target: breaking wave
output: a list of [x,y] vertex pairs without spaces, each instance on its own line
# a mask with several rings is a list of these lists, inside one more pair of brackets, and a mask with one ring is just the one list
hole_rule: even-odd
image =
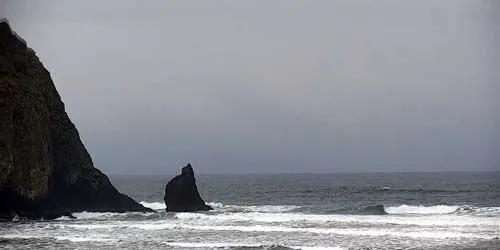
[[154,210],[158,210],[162,209],[162,210],[166,209],[166,206],[164,202],[150,202],[142,201],[139,203],[145,207],[150,208]]
[[451,214],[455,214],[460,215],[467,214],[471,215],[488,216],[500,216],[500,207],[479,207],[466,205],[456,206],[442,205],[426,206],[418,205],[420,206],[404,205],[394,206],[386,207],[385,210],[388,214],[415,214],[428,215]]
[[449,206],[443,205],[425,206],[399,205],[401,206],[386,207],[385,210],[388,214],[448,214],[456,212],[458,210],[460,206]]
[[217,202],[208,202],[210,203],[206,203],[211,206],[216,210],[221,210],[229,212],[258,212],[273,213],[277,213],[290,212],[300,208],[300,206],[290,205],[261,205],[249,206],[231,205],[227,205]]
[[[220,210],[230,212],[260,212],[277,213],[291,211],[295,209],[300,208],[300,206],[288,205],[270,205],[250,206],[230,205],[226,205],[219,202],[208,202],[207,204],[211,206],[216,210]],[[150,208],[154,210],[164,210],[166,207],[165,203],[161,202],[151,202],[141,201],[140,204],[146,207]]]
[[246,244],[242,243],[238,243],[222,242],[218,243],[198,242],[200,243],[194,242],[166,242],[165,244],[169,246],[175,247],[190,248],[188,249],[199,248],[224,249],[245,250],[340,250],[345,248],[335,247],[316,247],[298,246],[294,246],[270,245]]
[[155,223],[148,223],[107,224],[97,225],[80,224],[60,225],[61,229],[67,229],[71,228],[81,230],[104,230],[127,229],[136,229],[148,231],[160,231],[164,230],[187,231],[213,231],[226,232],[230,231],[243,232],[270,233],[302,233],[311,234],[334,235],[359,236],[371,236],[375,237],[382,236],[402,237],[435,239],[458,238],[481,239],[492,239],[491,235],[483,235],[478,233],[468,232],[452,232],[444,230],[438,231],[414,230],[416,231],[402,231],[399,229],[390,229],[378,228],[360,229],[338,228],[333,227],[325,228],[318,225],[314,227],[300,227],[289,225],[224,225],[222,224],[210,225],[199,223],[179,223],[171,221],[162,221]]
[[463,215],[470,214],[468,215],[491,216],[496,216],[500,215],[500,207],[479,207],[464,205],[459,206],[457,205],[435,205],[429,206],[417,205],[407,205],[405,204],[397,206],[385,206],[381,204],[371,206],[367,206],[361,209],[357,208],[344,208],[327,212],[330,214],[344,214],[367,215],[443,215],[450,214]]
[[[429,206],[413,205],[385,206],[381,204],[366,207],[359,209],[346,208],[338,210],[329,211],[326,213],[312,213],[300,206],[284,205],[238,206],[240,205],[227,205],[220,203],[207,203],[215,209],[211,211],[195,213],[164,213],[165,205],[159,202],[144,202],[143,200],[142,205],[158,211],[158,213],[149,213],[131,212],[127,213],[95,212],[83,212],[73,213],[77,220],[114,220],[118,219],[123,220],[166,219],[174,219],[193,220],[202,219],[208,221],[218,220],[223,221],[247,221],[270,222],[303,221],[353,221],[373,220],[362,216],[427,216],[449,215],[458,216],[465,215],[483,217],[496,217],[500,216],[500,207],[479,207],[464,205],[460,206],[438,205]],[[55,220],[74,220],[64,216]],[[466,219],[460,223],[467,223]],[[413,221],[407,219],[407,223]]]

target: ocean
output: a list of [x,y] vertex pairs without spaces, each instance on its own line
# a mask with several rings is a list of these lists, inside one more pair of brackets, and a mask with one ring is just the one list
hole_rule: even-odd
[[0,224],[0,249],[500,249],[500,172],[474,173],[382,173],[360,174],[291,174],[197,175],[198,188],[203,198],[214,207],[213,211],[194,213],[166,213],[163,198],[165,184],[174,176],[110,176],[111,181],[120,192],[127,194],[145,206],[155,209],[159,213],[75,213],[76,219],[63,217],[50,221],[29,221],[19,220]]

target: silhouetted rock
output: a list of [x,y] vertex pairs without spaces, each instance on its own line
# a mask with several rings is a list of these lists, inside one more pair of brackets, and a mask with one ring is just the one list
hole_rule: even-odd
[[212,210],[212,207],[205,204],[198,191],[195,180],[194,173],[192,167],[188,162],[187,166],[183,167],[181,174],[175,177],[170,181],[168,183],[165,188],[165,193],[164,200],[167,207],[165,211],[184,212],[205,211]]
[[26,42],[14,33],[6,20],[2,19],[0,23],[0,219],[11,219],[15,217],[32,219],[41,218],[52,219],[63,215],[70,216],[72,212],[84,211],[101,212],[150,211],[127,196],[119,193],[112,185],[107,176],[94,167],[90,156],[81,141],[77,130],[65,112],[65,108],[47,70],[43,66],[33,50],[27,47]]

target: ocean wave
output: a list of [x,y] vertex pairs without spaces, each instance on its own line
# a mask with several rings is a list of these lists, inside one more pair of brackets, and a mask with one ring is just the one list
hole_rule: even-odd
[[165,242],[164,244],[169,245],[167,246],[186,248],[190,249],[195,248],[218,248],[223,249],[246,250],[342,250],[345,248],[337,247],[319,247],[297,246],[284,246],[275,244],[269,245],[263,245],[255,244],[247,243],[249,244],[244,243],[222,242],[218,242],[214,243],[210,242]]
[[466,205],[433,205],[429,206],[417,205],[407,205],[405,204],[397,206],[385,206],[381,204],[373,205],[362,208],[355,208],[349,207],[328,211],[327,214],[339,214],[370,215],[440,215],[449,214],[464,215],[489,216],[496,216],[500,215],[500,207],[478,207]]
[[480,207],[465,205],[458,206],[458,205],[451,206],[447,205],[440,205],[426,206],[418,205],[420,206],[404,205],[398,206],[390,206],[385,208],[385,211],[389,214],[418,214],[423,215],[446,214],[467,215],[486,216],[500,216],[500,207]]
[[125,213],[119,214],[121,213],[103,212],[88,212],[85,211],[81,212],[76,212],[71,214],[76,218],[71,218],[67,216],[62,216],[54,220],[59,221],[73,220],[77,219],[82,220],[99,219],[104,220],[108,219],[122,215],[131,214],[129,213]]
[[428,231],[427,229],[406,231],[399,229],[388,230],[387,228],[363,228],[359,229],[341,228],[305,227],[297,227],[282,225],[206,225],[183,223],[163,222],[165,223],[155,223],[151,224],[139,223],[120,224],[114,225],[85,225],[81,224],[75,225],[65,225],[66,227],[92,230],[101,229],[126,228],[145,230],[171,230],[190,231],[194,230],[199,231],[229,231],[250,232],[269,233],[273,232],[286,233],[303,233],[333,235],[360,236],[369,236],[376,237],[385,236],[400,237],[417,238],[440,239],[462,238],[477,239],[492,239],[492,235],[477,234],[470,232],[455,232],[447,230],[440,230]]
[[[234,212],[260,212],[277,213],[291,211],[300,208],[300,206],[290,205],[259,205],[261,206],[253,205],[244,206],[240,205],[226,205],[222,203],[218,202],[207,202],[207,206],[208,205],[212,206],[215,210],[221,211]],[[166,209],[165,203],[161,202],[151,202],[141,201],[140,204],[146,207],[150,208],[154,210],[162,210]]]
[[[220,203],[208,203],[215,209],[209,212],[187,213],[141,213],[137,212],[121,213],[116,213],[106,212],[102,213],[94,212],[81,212],[73,213],[77,220],[123,220],[132,221],[136,220],[167,219],[215,221],[243,221],[268,222],[289,222],[293,221],[316,222],[327,222],[336,221],[340,222],[365,221],[369,223],[389,222],[397,224],[400,224],[399,217],[404,218],[408,224],[428,224],[430,221],[420,218],[423,216],[428,216],[431,223],[450,223],[448,217],[434,217],[437,216],[459,216],[463,218],[457,224],[470,223],[475,223],[473,218],[488,218],[500,216],[500,207],[479,207],[464,205],[461,206],[437,205],[430,206],[414,205],[385,206],[380,204],[366,207],[359,209],[347,208],[331,211],[327,213],[313,213],[305,211],[298,206],[284,205],[273,205],[251,206],[227,205]],[[162,203],[156,202],[141,202],[141,204],[151,208],[159,208]],[[68,217],[65,216],[55,219],[60,221],[75,220]],[[418,216],[417,220],[409,219],[411,215]],[[393,219],[383,218],[388,216]],[[472,218],[464,218],[466,216]]]
[[150,208],[154,210],[162,210],[166,209],[166,206],[164,202],[152,202],[140,201],[142,202],[138,202],[145,207]]
[[81,220],[141,220],[151,218],[160,218],[166,216],[163,214],[153,213],[131,212],[120,213],[108,212],[90,212],[84,211],[82,212],[76,212],[71,214],[76,218],[71,218],[67,216],[62,216],[54,220],[58,221],[62,221]]
[[276,224],[295,226],[334,226],[341,225],[348,226],[352,224],[370,226],[394,225],[435,226],[495,226],[500,225],[500,217],[496,216],[492,217],[466,216],[454,214],[433,214],[424,216],[407,214],[405,215],[353,215],[331,214],[276,213],[248,212],[239,212],[233,213],[229,212],[219,213],[158,213],[144,219],[130,220],[125,217],[113,217],[110,219],[89,219],[92,220],[107,222],[104,224],[74,224],[69,224],[65,221],[58,225],[58,227],[65,227],[87,229],[102,229],[128,227],[154,230],[167,229],[171,226],[177,224],[186,224],[207,226],[214,225],[226,225],[257,224],[261,225]]
[[116,216],[125,215],[125,214],[116,213],[108,212],[88,212],[85,211],[81,212],[73,213],[73,216],[80,220],[93,219],[98,219],[96,218],[103,219],[108,219]]
[[164,244],[174,247],[179,247],[192,249],[193,248],[218,248],[223,249],[246,250],[306,250],[342,250],[345,248],[337,247],[319,247],[297,246],[284,246],[275,244],[269,245],[259,245],[259,244],[226,242],[218,242],[214,243],[210,242],[165,242]]
[[215,209],[232,211],[241,212],[255,212],[276,213],[289,212],[294,210],[300,208],[300,206],[292,205],[251,205],[247,206],[235,205],[227,205],[217,202],[208,202],[210,203],[206,203],[211,206]]
[[352,223],[370,225],[374,224],[379,225],[387,224],[398,225],[408,225],[429,226],[433,225],[452,226],[489,225],[500,225],[500,218],[462,216],[458,216],[454,214],[446,215],[439,215],[435,214],[426,216],[392,215],[385,216],[373,215],[352,215],[330,214],[315,214],[285,213],[275,214],[252,212],[254,213],[228,213],[214,214],[192,213],[176,213],[174,217],[187,223],[200,224],[216,224],[239,223],[247,222],[254,223],[270,223],[307,224],[343,224],[347,225]]
[[[329,211],[328,214],[343,214],[366,215],[383,215],[387,214],[398,215],[410,214],[421,215],[446,214],[466,214],[488,216],[496,216],[500,215],[500,207],[480,207],[465,205],[433,205],[429,206],[417,205],[410,205],[404,204],[397,206],[385,206],[380,204],[358,208],[345,208]],[[207,204],[213,207],[215,212],[250,212],[273,213],[286,213],[301,212],[304,207],[293,205],[229,205],[218,202],[208,202]],[[165,204],[161,202],[148,202],[142,201],[139,203],[146,207],[156,210],[161,210],[166,208]]]
[[436,239],[457,238],[467,238],[490,239],[493,237],[483,235],[468,233],[441,231],[435,231],[431,232],[427,231],[408,231],[404,232],[400,231],[391,231],[383,229],[358,229],[336,228],[302,228],[282,226],[266,226],[262,225],[242,226],[216,226],[190,225],[184,224],[180,225],[176,224],[172,229],[182,229],[208,231],[230,231],[253,232],[282,232],[291,233],[298,232],[303,233],[324,234],[345,235],[368,236],[376,236],[374,237],[383,236],[403,237],[416,238],[432,238]]
[[364,208],[361,210],[361,214],[374,215],[383,215],[387,214],[383,205],[379,204],[378,205],[370,206],[368,206]]
[[484,216],[491,217],[496,217],[500,216],[500,207],[479,207],[464,205],[466,206],[461,206],[454,212],[455,214],[474,215]]
[[112,242],[116,241],[116,240],[103,237],[93,236],[86,236],[88,237],[80,236],[51,236],[35,235],[13,234],[2,234],[4,235],[0,235],[0,239],[53,239],[61,241],[82,242],[87,242],[91,241],[96,242]]
[[52,238],[56,238],[54,239],[62,241],[81,242],[116,242],[116,240],[107,238],[91,237],[73,236],[55,236]]
[[420,206],[406,205],[401,205],[399,206],[393,206],[385,207],[385,212],[389,214],[449,214],[454,212],[458,210],[460,206],[435,205],[433,206],[426,206],[418,205]]

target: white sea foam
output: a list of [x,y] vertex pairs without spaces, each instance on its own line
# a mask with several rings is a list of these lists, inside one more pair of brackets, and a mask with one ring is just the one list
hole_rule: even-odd
[[46,238],[46,237],[38,235],[34,235],[18,234],[2,234],[1,233],[0,238],[9,239],[35,239]]
[[[445,205],[423,206],[421,205],[417,206],[404,204],[399,206],[391,206],[385,207],[385,212],[396,215],[398,214],[433,215],[442,214],[461,213],[459,214],[472,213],[478,215],[482,215],[491,216],[500,215],[500,207],[482,207],[484,208],[469,206],[460,206],[456,205],[452,206]],[[301,206],[289,205],[266,205],[252,206],[232,205],[228,205],[218,202],[208,202],[207,204],[213,207],[215,211],[224,212],[250,212],[273,213],[291,213]],[[161,210],[166,208],[165,202],[150,202],[142,201],[139,203],[146,207],[156,210]]]
[[[299,208],[299,206],[289,205],[270,205],[250,206],[228,205],[223,204],[219,202],[209,202],[206,204],[213,207],[215,211],[220,210],[220,211],[233,210],[253,212],[258,212],[277,213],[291,211],[295,209]],[[141,201],[140,204],[144,206],[152,209],[157,210],[165,209],[166,207],[165,202],[151,202]]]
[[295,209],[300,208],[300,206],[290,205],[268,205],[250,206],[228,205],[223,204],[218,202],[208,202],[210,203],[206,203],[211,206],[216,210],[238,210],[252,212],[260,212],[275,213],[286,212],[291,211]]
[[[500,225],[500,207],[483,207],[483,208],[460,206],[446,206],[442,205],[430,206],[414,206],[404,205],[384,208],[389,215],[354,215],[332,214],[311,214],[294,212],[295,206],[273,206],[269,205],[259,206],[247,206],[225,205],[218,203],[209,203],[216,209],[212,212],[206,213],[175,213],[174,218],[189,223],[200,225],[212,225],[232,223],[286,223],[290,224],[305,223],[314,223],[373,224],[381,225],[383,224],[406,225],[429,226],[473,226],[478,225],[491,226]],[[132,214],[145,215],[144,213],[104,213],[80,212],[73,215],[79,220],[113,220],[129,216]],[[142,202],[140,203],[152,208],[159,208],[162,203],[156,202]],[[61,217],[56,220],[72,220],[67,217]]]
[[218,242],[216,243],[202,242],[164,242],[164,244],[175,247],[192,248],[223,248],[244,247],[257,247],[260,245],[252,244],[245,244]]
[[460,206],[455,213],[458,214],[463,214],[468,215],[466,214],[481,216],[487,216],[496,217],[500,216],[500,207],[483,207],[465,206]]
[[388,236],[397,237],[420,238],[439,239],[458,238],[481,239],[491,239],[494,237],[486,235],[473,233],[455,232],[448,230],[436,230],[430,231],[425,229],[406,231],[399,229],[395,229],[391,230],[382,228],[378,229],[374,228],[358,229],[336,228],[305,228],[265,225],[248,225],[250,226],[220,225],[216,226],[212,225],[197,225],[173,223],[167,223],[163,224],[134,224],[128,225],[128,227],[146,230],[186,230],[209,231],[229,231],[252,232],[263,232],[267,233],[272,232],[300,233],[326,234],[356,236]]
[[86,237],[68,236],[55,236],[53,237],[57,240],[65,240],[73,242],[86,242],[90,241],[99,242],[113,242],[117,240],[102,238],[90,237]]
[[[225,242],[207,243],[209,242],[165,242],[164,244],[175,247],[192,248],[225,248],[248,247],[263,247],[264,249],[267,247],[262,245],[249,243],[247,244],[243,243]],[[342,250],[345,248],[337,247],[318,247],[296,246],[292,246],[288,248],[300,250]],[[276,245],[269,245],[268,249]]]
[[108,239],[100,237],[94,236],[90,237],[90,236],[85,237],[79,236],[51,236],[23,234],[2,234],[4,235],[0,235],[0,238],[11,239],[35,239],[52,238],[58,240],[66,240],[74,242],[96,241],[98,242],[113,241],[115,240],[111,239]]
[[[102,219],[106,219],[110,218],[114,216],[120,215],[119,213],[103,212],[88,212],[85,211],[81,212],[73,213],[73,217],[74,216],[78,219],[82,220],[89,219],[98,219],[96,218]],[[64,219],[64,218],[65,217],[61,218]]]
[[150,208],[154,210],[166,209],[166,206],[164,202],[150,202],[142,201],[139,203],[145,207]]
[[[116,222],[107,224],[61,224],[60,228],[71,228],[93,230],[112,230],[129,228],[132,229],[149,230],[202,231],[229,231],[252,232],[261,232],[265,233],[270,232],[299,233],[328,234],[354,236],[371,236],[375,237],[386,236],[398,237],[419,238],[439,239],[456,238],[483,239],[493,239],[491,234],[478,231],[471,231],[465,227],[448,226],[414,227],[376,227],[370,226],[354,228],[352,227],[339,227],[334,225],[327,227],[320,223],[306,227],[292,224],[249,224],[246,225],[203,222],[200,221],[196,223],[188,222],[180,222],[173,220],[163,220],[145,223]],[[478,226],[483,230],[490,231],[500,224],[497,220],[496,224],[488,225],[469,225],[477,228]]]
[[381,216],[377,215],[339,215],[331,214],[327,215],[294,213],[266,213],[254,212],[242,213],[226,213],[214,214],[192,213],[177,213],[175,217],[185,221],[202,224],[208,224],[232,222],[262,222],[266,223],[287,222],[330,223],[346,223],[369,224],[392,224],[407,225],[430,226],[456,226],[479,225],[500,225],[500,218],[494,217],[480,217],[453,215],[435,215],[435,214],[424,216],[385,215]]
[[293,246],[290,248],[305,250],[343,250],[348,248],[336,247],[315,247],[299,246]]
[[392,214],[425,215],[451,214],[461,215],[465,215],[486,216],[500,216],[500,207],[480,207],[465,205],[458,206],[458,205],[451,206],[445,205],[424,206],[420,205],[419,206],[405,205],[401,205],[399,206],[390,206],[385,208],[385,210],[388,214]]
[[[78,220],[107,220],[123,218],[129,216],[133,215],[146,216],[154,214],[155,213],[149,212],[151,213],[133,212],[124,213],[102,212],[92,212],[82,211],[84,212],[80,212],[72,213],[72,215]],[[54,220],[65,221],[70,220],[74,220],[74,218],[71,218],[67,216],[63,216],[58,218]]]
[[59,217],[53,220],[65,221],[63,220],[71,220],[73,219],[67,216],[62,216],[60,217]]
[[390,214],[447,214],[452,213],[458,210],[460,206],[448,206],[444,205],[426,206],[417,206],[403,205],[399,205],[401,206],[387,207],[386,206],[385,211]]

